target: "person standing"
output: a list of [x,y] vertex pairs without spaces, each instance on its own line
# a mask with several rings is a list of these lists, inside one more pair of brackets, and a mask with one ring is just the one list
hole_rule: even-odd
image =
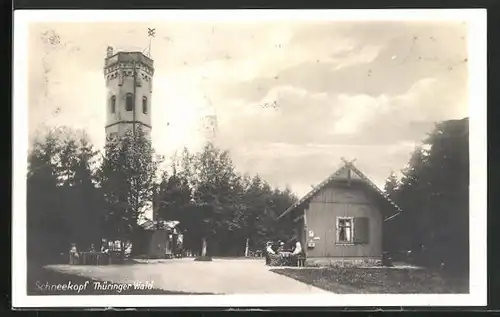
[[295,247],[292,253],[293,258],[297,264],[297,266],[303,266],[302,259],[304,254],[302,248],[300,241],[299,241],[296,239],[294,239],[295,245]]
[[77,251],[76,244],[72,242],[70,252],[69,251],[70,258],[70,265],[74,265],[79,263],[79,255]]
[[104,263],[111,264],[111,259],[109,253],[109,244],[107,240],[103,239],[101,244],[101,248],[100,251],[104,260],[101,262]]
[[302,253],[302,248],[301,243],[297,240],[295,240],[295,247],[292,253],[294,255],[298,255]]
[[271,259],[270,255],[274,255],[276,254],[272,248],[273,243],[270,241],[269,240],[266,244],[266,252],[265,257],[266,265],[270,265],[271,261]]

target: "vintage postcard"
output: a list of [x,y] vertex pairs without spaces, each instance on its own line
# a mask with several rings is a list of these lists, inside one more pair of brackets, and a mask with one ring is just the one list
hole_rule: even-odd
[[15,11],[14,91],[13,307],[153,307],[405,306],[486,306],[486,11],[482,10],[372,10],[82,11],[28,11]]

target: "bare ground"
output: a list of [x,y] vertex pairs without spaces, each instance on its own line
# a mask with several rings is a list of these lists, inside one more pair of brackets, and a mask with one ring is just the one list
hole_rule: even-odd
[[181,294],[205,293],[218,294],[326,294],[330,292],[285,276],[271,272],[269,267],[265,266],[263,259],[215,259],[210,262],[201,262],[195,261],[191,258],[180,259],[140,261],[142,263],[102,266],[54,265],[46,266],[47,270],[61,274],[99,281],[106,281],[118,283],[151,282],[157,290]]

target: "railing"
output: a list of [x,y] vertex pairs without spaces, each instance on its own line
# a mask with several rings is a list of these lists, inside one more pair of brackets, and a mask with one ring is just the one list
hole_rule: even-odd
[[109,265],[113,263],[117,263],[120,262],[120,256],[119,252],[111,251],[109,253],[99,252],[92,252],[88,251],[86,252],[79,252],[78,254],[70,253],[70,257],[69,262],[70,265]]

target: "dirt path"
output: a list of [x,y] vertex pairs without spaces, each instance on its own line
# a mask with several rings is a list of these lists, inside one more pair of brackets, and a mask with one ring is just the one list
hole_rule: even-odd
[[269,267],[265,266],[263,260],[245,259],[215,259],[210,262],[198,262],[189,257],[185,259],[159,260],[144,263],[127,265],[95,266],[83,266],[55,265],[47,267],[58,272],[73,274],[94,279],[118,283],[153,282],[154,288],[172,291],[200,293],[231,294],[331,294],[331,293],[284,276],[269,271]]

